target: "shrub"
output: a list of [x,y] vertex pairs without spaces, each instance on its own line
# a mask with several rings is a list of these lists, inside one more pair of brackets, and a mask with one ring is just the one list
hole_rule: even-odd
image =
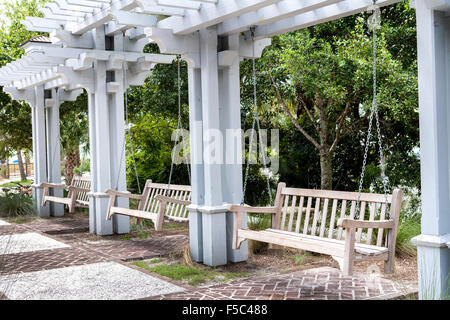
[[[267,215],[259,214],[248,214],[248,228],[251,230],[263,230],[271,227],[271,216]],[[253,240],[248,240],[249,251],[255,254],[262,253],[266,252],[269,246],[267,243]]]
[[7,178],[7,171],[6,167],[2,167],[1,169],[0,167],[0,177]]
[[37,215],[37,214],[32,197],[26,194],[20,193],[14,193],[7,189],[3,189],[4,193],[0,195],[0,217],[4,217],[11,218],[25,216],[33,216]]
[[399,256],[416,256],[416,250],[415,246],[411,243],[411,239],[421,233],[421,205],[420,196],[417,192],[413,192],[409,190],[406,190],[404,200],[404,205],[400,214],[399,221],[399,225],[397,234],[396,249],[396,254]]

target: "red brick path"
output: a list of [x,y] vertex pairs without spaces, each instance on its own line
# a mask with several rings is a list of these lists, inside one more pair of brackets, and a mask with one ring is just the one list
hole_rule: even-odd
[[[89,241],[90,238],[80,233],[88,227],[88,219],[76,219],[57,218],[24,225],[14,225],[0,226],[0,235],[5,235],[29,232],[45,233],[56,240],[69,244],[71,248],[64,248],[4,255],[0,255],[0,264],[3,274],[7,274],[45,270],[108,261],[126,261],[137,260],[166,255],[172,252],[181,251],[188,242],[188,237],[184,235],[170,235],[166,236],[154,235],[150,238],[141,240],[121,240],[117,238],[104,237]],[[391,281],[380,277],[373,278],[363,275],[344,278],[339,270],[328,267],[324,267],[305,271],[240,280],[226,284],[188,290],[182,293],[153,297],[149,299],[198,300],[210,299],[215,300],[255,300],[276,299],[303,300],[307,299],[324,300],[337,299],[341,300],[356,299],[389,299],[417,291],[415,285],[403,285],[395,284]]]
[[339,270],[328,267],[323,267],[282,275],[275,275],[238,281],[230,284],[218,285],[180,293],[150,298],[155,301],[164,299],[175,300],[293,300],[339,300],[388,299],[416,291],[415,285],[398,285],[389,280],[378,277],[374,278],[366,277],[362,275],[344,278]]

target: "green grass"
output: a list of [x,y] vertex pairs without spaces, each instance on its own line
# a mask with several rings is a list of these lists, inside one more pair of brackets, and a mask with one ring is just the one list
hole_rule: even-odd
[[[1,184],[0,187],[10,188],[13,187],[17,187],[18,185],[12,182],[8,182],[8,183]],[[16,182],[21,184],[24,185],[31,185],[33,182],[30,180],[26,180],[22,181],[16,181]]]
[[312,257],[313,256],[309,253],[305,252],[305,253],[293,255],[294,256],[286,256],[287,259],[293,260],[295,265],[301,265],[306,263],[310,261]]
[[127,235],[122,236],[120,239],[122,241],[126,241],[131,240],[131,236],[127,234]]
[[[246,273],[218,272],[220,271],[198,268],[191,266],[187,266],[176,264],[171,265],[167,264],[154,266],[153,267],[149,266],[146,262],[142,261],[136,261],[131,263],[139,267],[169,278],[174,280],[183,281],[187,281],[188,284],[194,286],[201,284],[208,280],[212,280],[217,279],[221,281],[226,281],[230,280],[250,276]],[[157,263],[152,260],[151,263]]]
[[0,217],[10,218],[27,217],[37,216],[37,212],[35,207],[34,202],[32,197],[26,194],[11,192],[4,188],[4,193],[0,195]]
[[400,218],[399,225],[397,234],[396,247],[396,251],[397,255],[405,257],[406,256],[416,256],[416,250],[415,246],[411,243],[411,239],[421,233],[421,219],[420,215],[412,215],[410,216],[405,216]]
[[149,263],[154,264],[159,263],[163,261],[163,259],[159,258],[153,258],[155,259],[151,259],[149,262]]
[[138,238],[141,239],[147,239],[149,235],[149,233],[147,232],[139,232],[138,234]]

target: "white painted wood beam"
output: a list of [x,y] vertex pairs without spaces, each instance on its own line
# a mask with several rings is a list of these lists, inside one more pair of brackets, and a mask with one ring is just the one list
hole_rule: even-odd
[[[95,57],[96,60],[105,61],[109,60],[110,56],[115,54],[115,51],[99,50],[80,49],[74,48],[63,48],[43,47],[39,47],[34,47],[34,52],[38,52],[43,54],[49,57],[72,59],[79,59],[82,54],[89,54]],[[145,56],[152,60],[156,63],[170,63],[176,57],[172,55],[155,54],[151,54],[139,52],[127,52],[124,59],[128,62],[136,62],[140,58]]]
[[202,5],[201,10],[197,11],[186,11],[185,17],[171,17],[163,20],[158,23],[158,28],[168,29],[172,29],[175,34],[186,34],[215,25],[229,19],[279,2],[281,0],[228,0],[226,1],[221,1],[215,4],[206,3]]
[[136,9],[136,12],[158,15],[177,16],[184,16],[185,9],[181,8],[173,7],[169,6],[161,5],[156,1],[150,0],[137,0],[137,2],[139,6],[140,7]]
[[117,24],[124,25],[132,26],[134,27],[138,26],[143,27],[152,27],[157,25],[158,19],[156,16],[146,14],[126,12],[127,11],[115,11],[112,15]]
[[218,25],[218,34],[223,35],[227,35],[242,32],[247,30],[252,26],[268,24],[303,13],[323,7],[344,0],[285,0],[269,6],[225,21]]
[[[311,11],[272,23],[257,27],[255,31],[255,38],[257,39],[269,37],[304,28],[356,14],[363,12],[372,4],[372,0],[346,0],[312,11]],[[380,6],[386,6],[401,1],[399,0],[381,0],[376,3]]]
[[190,10],[199,10],[201,7],[201,2],[196,1],[182,0],[156,0],[155,2],[162,6],[178,8]]
[[46,19],[38,17],[26,17],[26,19],[25,20],[21,20],[21,24],[25,26],[27,30],[31,31],[42,32],[51,32],[57,29],[60,29],[67,23],[63,21],[57,21],[49,19]]
[[82,34],[88,31],[96,28],[106,23],[115,19],[118,24],[122,24],[119,20],[129,19],[129,16],[125,15],[126,11],[128,11],[138,7],[138,3],[134,0],[118,0],[110,3],[112,4],[105,9],[99,10],[94,14],[87,15],[84,21],[80,23],[72,23],[67,25],[66,28],[74,34]]

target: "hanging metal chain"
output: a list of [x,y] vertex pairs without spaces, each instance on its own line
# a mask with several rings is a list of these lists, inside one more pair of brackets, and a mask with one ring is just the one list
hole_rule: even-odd
[[[181,56],[177,56],[177,75],[178,97],[178,118],[176,136],[171,156],[171,166],[169,176],[168,187],[165,192],[166,197],[170,189],[171,183],[174,167],[174,162],[173,160],[175,156],[175,145],[178,143],[180,130],[183,141],[185,141],[182,124],[182,116],[181,109],[182,105],[181,100],[181,68],[180,64]],[[191,176],[188,159],[187,157],[187,153],[183,150],[186,163],[187,172],[188,172],[189,183],[191,184]]]
[[[123,63],[123,85],[124,95],[125,117],[125,122],[126,128],[130,141],[131,152],[133,160],[133,163],[138,189],[139,194],[141,194],[141,190],[139,178],[134,151],[134,147],[130,127],[128,113],[128,106],[127,87],[126,89],[127,83],[127,63],[125,60]],[[115,188],[117,191],[118,187],[121,169],[121,163],[122,163],[125,151],[125,146],[126,140],[124,135],[121,154],[119,165],[119,169],[116,181],[116,186]],[[125,53],[125,41],[123,41],[123,50]],[[125,38],[125,33],[123,33],[123,38]]]
[[[252,55],[253,89],[254,107],[253,120],[251,134],[249,142],[249,154],[246,167],[244,181],[242,199],[241,203],[243,206],[245,197],[248,179],[249,174],[250,160],[251,155],[252,151],[253,139],[256,124],[258,131],[259,140],[261,155],[263,161],[264,169],[267,169],[267,163],[265,155],[265,147],[263,143],[258,111],[257,108],[258,104],[257,95],[257,81],[256,68],[255,45],[255,41],[254,37],[255,29],[254,27],[250,28],[252,43]],[[270,178],[268,174],[266,176],[267,190],[269,197],[271,206],[273,202],[271,190],[270,185]]]
[[[356,206],[355,218],[359,218],[360,208],[360,199],[361,197],[367,160],[368,152],[370,141],[374,115],[375,115],[376,121],[379,151],[381,170],[381,177],[383,185],[386,209],[388,206],[388,196],[387,189],[388,179],[385,173],[385,168],[381,133],[378,110],[377,95],[377,36],[376,31],[379,26],[380,16],[379,10],[376,4],[376,0],[374,0],[372,9],[374,14],[369,19],[368,23],[370,28],[372,28],[373,36],[373,43],[372,47],[373,53],[373,99],[371,109],[371,115],[370,115],[368,132],[366,140],[363,164],[362,169]],[[388,219],[390,214],[387,211]]]

